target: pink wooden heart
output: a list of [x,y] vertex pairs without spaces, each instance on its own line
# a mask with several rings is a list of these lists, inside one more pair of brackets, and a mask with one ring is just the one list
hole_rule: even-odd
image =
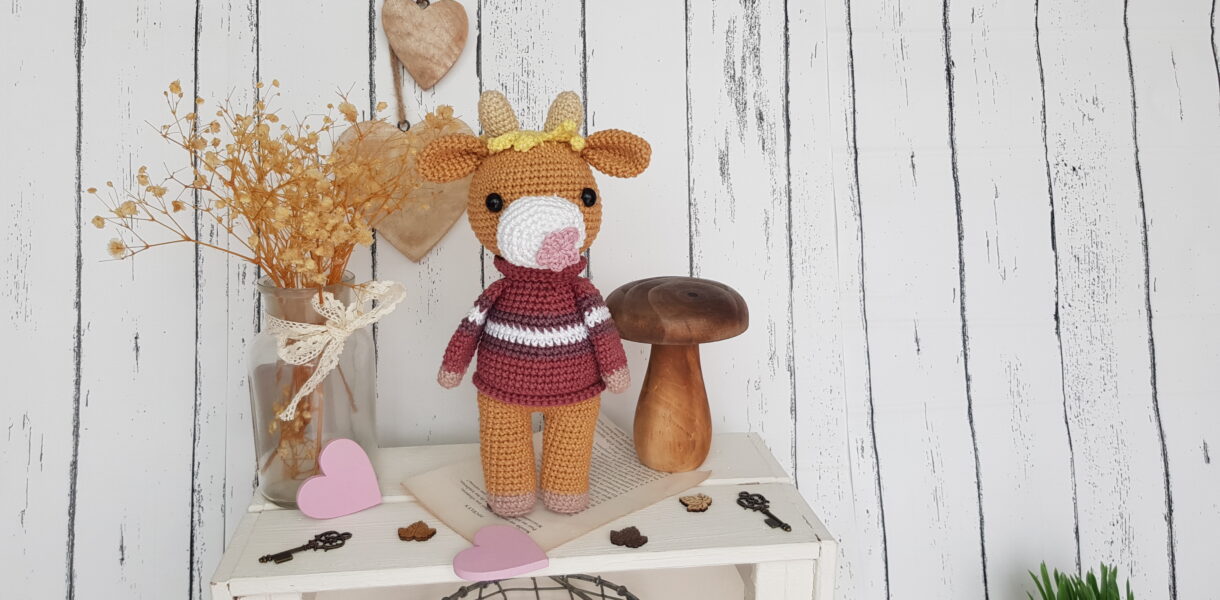
[[367,455],[357,443],[349,439],[335,439],[326,445],[319,456],[319,466],[322,473],[306,480],[300,487],[297,494],[298,509],[306,515],[318,519],[327,519],[352,514],[380,504],[382,500],[379,486],[375,472]]
[[505,579],[531,572],[546,567],[549,563],[549,559],[538,545],[525,533],[514,527],[506,525],[490,525],[480,529],[474,536],[474,546],[458,553],[453,560],[454,573],[466,581],[485,581]]

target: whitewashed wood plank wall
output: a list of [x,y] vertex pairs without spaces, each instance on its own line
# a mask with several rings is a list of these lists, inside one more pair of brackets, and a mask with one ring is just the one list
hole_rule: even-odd
[[[605,181],[606,225],[591,254],[589,274],[605,293],[633,278],[683,273],[722,280],[745,294],[754,315],[748,334],[704,348],[717,429],[758,431],[843,543],[838,594],[843,599],[1024,598],[1028,570],[1044,559],[1068,571],[1116,561],[1141,598],[1220,598],[1209,577],[1220,532],[1220,467],[1211,458],[1220,433],[1220,276],[1214,266],[1220,251],[1220,76],[1213,0],[941,0],[817,0],[512,2],[464,0],[472,21],[468,51],[436,90],[406,94],[412,117],[445,103],[473,123],[480,90],[503,89],[530,125],[557,91],[577,89],[588,99],[588,128],[630,128],[654,143],[654,166],[640,179]],[[376,0],[116,0],[109,2],[10,0],[0,11],[0,108],[8,127],[0,180],[7,210],[0,229],[0,341],[8,392],[0,407],[0,574],[10,595],[35,598],[199,598],[255,485],[242,357],[259,319],[253,267],[206,252],[176,247],[126,263],[103,262],[106,234],[81,225],[99,208],[79,190],[173,158],[144,124],[161,116],[160,90],[174,78],[201,97],[253,100],[257,81],[280,78],[288,105],[301,114],[346,92],[363,107],[391,98],[391,74]],[[418,266],[381,243],[354,258],[356,274],[404,281],[411,299],[377,328],[380,432],[383,445],[471,441],[476,435],[471,386],[444,393],[431,380],[453,324],[495,272],[463,222]],[[612,419],[629,424],[648,348],[629,344],[635,389],[605,406]],[[198,233],[224,241],[202,221]]]

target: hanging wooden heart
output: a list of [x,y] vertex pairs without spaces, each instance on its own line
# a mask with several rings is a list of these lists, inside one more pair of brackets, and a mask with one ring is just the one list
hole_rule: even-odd
[[462,133],[472,135],[470,127],[452,115],[452,107],[442,106],[405,132],[381,120],[357,122],[340,137],[339,143],[359,143],[357,151],[382,158],[378,162],[382,172],[374,176],[377,181],[392,181],[403,175],[402,170],[407,170],[406,176],[420,183],[408,193],[401,209],[386,217],[378,226],[378,233],[412,261],[419,262],[453,225],[465,210],[470,181],[470,177],[443,184],[424,181],[416,172],[416,159],[419,152],[432,140],[445,135]]
[[421,89],[430,89],[445,75],[456,62],[462,51],[467,39],[468,21],[465,9],[457,0],[440,0],[433,2],[409,0],[385,0],[382,12],[382,23],[392,51]]

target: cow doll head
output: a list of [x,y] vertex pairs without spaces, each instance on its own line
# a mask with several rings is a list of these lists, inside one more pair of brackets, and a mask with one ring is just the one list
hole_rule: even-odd
[[639,136],[620,130],[601,131],[584,138],[578,131],[584,115],[580,100],[573,92],[564,92],[555,97],[542,131],[522,130],[514,111],[501,93],[489,90],[480,97],[479,116],[484,136],[452,135],[433,140],[418,156],[419,173],[427,180],[444,183],[473,174],[469,193],[468,214],[470,224],[482,246],[516,266],[559,271],[579,261],[580,253],[589,248],[600,230],[602,201],[590,167],[615,177],[633,177],[644,171],[650,161],[650,145]]

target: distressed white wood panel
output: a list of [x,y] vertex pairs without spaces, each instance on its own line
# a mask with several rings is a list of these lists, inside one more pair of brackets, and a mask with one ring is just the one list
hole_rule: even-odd
[[[524,3],[513,0],[479,0],[480,34],[477,45],[481,91],[496,90],[503,92],[513,107],[524,129],[541,129],[550,103],[559,92],[570,90],[582,95],[585,87],[584,2],[546,2]],[[493,255],[483,250],[483,286],[488,285],[501,277],[493,264]],[[458,306],[467,307],[475,300],[471,298],[468,302],[461,302]],[[455,319],[460,319],[461,314],[455,312]]]
[[[587,573],[593,576],[602,576],[618,585],[624,586],[639,598],[697,598],[701,600],[742,600],[746,592],[742,577],[735,566],[691,567],[666,570],[619,571],[612,573]],[[462,585],[457,582],[394,588],[381,588],[355,591],[327,592],[318,593],[313,600],[434,600],[453,594]],[[571,596],[564,592],[553,590],[544,592],[531,600],[571,600]],[[504,588],[533,585],[528,577],[505,582]],[[538,585],[547,585],[540,581]]]
[[[632,179],[619,179],[595,172],[603,204],[602,229],[590,252],[593,257],[590,276],[605,297],[624,283],[646,277],[689,274],[688,198],[686,124],[686,39],[677,33],[685,28],[686,13],[682,3],[659,3],[648,0],[632,0],[621,2],[597,2],[586,5],[586,30],[588,88],[586,101],[588,132],[622,128],[646,138],[652,147],[652,161],[646,172]],[[629,432],[632,427],[635,406],[646,371],[650,345],[624,341],[633,383],[624,394],[605,394],[602,410]]]
[[[257,329],[256,266],[229,255],[202,247],[196,248],[197,374],[194,400],[191,545],[190,568],[191,598],[208,598],[208,582],[255,488],[255,464],[247,385],[246,347]],[[199,3],[198,9],[196,94],[207,102],[199,109],[204,125],[214,119],[218,105],[229,97],[237,106],[248,107],[254,102],[258,55],[256,46],[258,9],[256,0],[245,0],[231,3]],[[196,235],[219,247],[238,248],[225,231],[204,219],[196,221]]]
[[863,313],[861,230],[858,191],[855,178],[855,128],[846,4],[843,0],[820,0],[789,5],[789,99],[791,150],[792,219],[793,323],[797,442],[797,483],[807,499],[840,540],[836,593],[840,599],[885,599],[887,590],[883,512],[871,407],[871,394]]
[[1216,309],[1220,280],[1214,265],[1220,253],[1220,210],[1216,203],[1216,191],[1220,185],[1220,96],[1216,56],[1212,53],[1211,2],[1198,0],[1191,2],[1155,3],[1142,1],[1129,4],[1130,37],[1137,116],[1137,125],[1151,284],[1151,324],[1155,342],[1157,391],[1173,502],[1173,550],[1177,598],[1205,598],[1216,594],[1212,562],[1209,558],[1220,535],[1220,471],[1212,459],[1210,445],[1220,440],[1220,406],[1215,401],[1220,389],[1213,372],[1220,361],[1220,315]]
[[[195,388],[195,269],[193,245],[183,244],[162,247],[124,262],[108,261],[104,245],[114,232],[89,229],[83,240],[81,405],[77,494],[75,498],[75,590],[83,597],[162,598],[189,595],[192,479],[192,443]],[[108,4],[84,4],[82,183],[106,191],[105,182],[112,179],[117,187],[134,186],[137,167],[147,164],[153,180],[185,164],[186,155],[160,139],[154,127],[170,120],[162,92],[174,79],[181,79],[185,96],[182,111],[192,111],[195,12],[193,4],[122,0]],[[83,219],[102,211],[101,204],[86,196]]]
[[[360,109],[360,118],[367,117],[370,88],[369,73],[371,24],[368,3],[328,0],[258,1],[258,22],[259,76],[266,85],[262,94],[265,98],[272,89],[270,84],[273,79],[280,80],[282,96],[268,107],[281,109],[281,119],[286,122],[311,116],[318,123],[328,104],[339,104],[341,93]],[[358,247],[353,253],[348,267],[359,283],[372,278],[374,260],[372,248]],[[336,112],[333,116],[339,121],[343,118]]]
[[1086,567],[1104,561],[1114,563],[1131,576],[1136,597],[1170,597],[1170,561],[1167,556],[1166,483],[1155,416],[1145,291],[1141,204],[1133,141],[1132,94],[1124,36],[1122,5],[1108,2],[1081,0],[1040,6],[1039,37],[1045,81],[1048,154],[1051,167],[1059,283],[1064,379],[1076,474],[1082,563]]
[[[638,180],[604,180],[608,221],[593,251],[591,274],[606,293],[630,278],[687,270],[737,286],[752,304],[755,328],[741,338],[705,347],[704,361],[720,430],[759,430],[800,482],[802,492],[842,539],[839,597],[916,596],[983,597],[974,463],[964,391],[967,357],[980,469],[990,597],[1024,596],[1026,570],[1043,558],[1071,570],[1076,552],[1068,487],[1076,470],[1083,566],[1116,559],[1143,597],[1208,597],[1209,551],[1220,528],[1215,455],[1218,421],[1209,369],[1218,356],[1214,168],[1220,103],[1213,2],[1129,2],[1130,67],[1120,4],[1094,2],[1040,3],[960,0],[948,3],[969,356],[961,356],[958,245],[949,149],[943,4],[853,3],[854,37],[844,1],[690,4],[691,16],[673,4],[552,3],[545,5],[468,0],[471,40],[457,68],[430,93],[408,92],[412,114],[448,102],[473,124],[478,89],[505,89],[530,127],[537,127],[552,96],[563,88],[587,92],[590,129],[621,127],[645,135],[656,151],[653,168]],[[15,542],[0,552],[19,596],[196,597],[253,484],[243,381],[245,343],[255,324],[253,271],[205,252],[168,247],[129,263],[103,262],[106,234],[83,228],[83,340],[78,495],[72,505],[76,217],[73,196],[76,93],[72,4],[13,0],[0,9],[0,40],[6,76],[0,106],[17,115],[58,115],[10,123],[10,138],[31,140],[0,164],[12,218],[1,226],[0,337],[38,340],[31,350],[4,356],[13,372],[50,372],[0,407],[0,479],[19,482],[0,491],[0,530]],[[143,124],[163,117],[158,91],[176,77],[192,90],[195,11],[199,8],[199,89],[202,95],[247,94],[261,41],[262,77],[284,82],[285,108],[303,114],[347,91],[361,109],[391,98],[389,66],[379,23],[380,1],[169,3],[129,0],[110,6],[88,4],[84,56],[84,187],[127,177],[143,162],[158,168],[166,151]],[[385,444],[474,440],[472,389],[445,393],[433,384],[437,358],[457,321],[494,271],[463,221],[420,266],[381,243],[376,273],[408,283],[410,300],[379,328],[381,431]],[[620,424],[629,422],[636,389],[606,409]],[[1062,379],[1053,329],[1057,280],[1065,365]],[[647,348],[628,344],[637,383],[642,378]],[[1157,404],[1153,403],[1149,329],[1155,335]],[[355,261],[362,279],[374,270],[371,252]],[[1173,493],[1171,538],[1165,486]],[[860,181],[852,144],[859,133]],[[83,217],[97,212],[86,196]],[[1040,113],[1048,115],[1045,149]]]
[[[757,564],[752,570],[749,578],[753,586],[746,596],[749,600],[804,600],[815,597],[814,582],[810,575],[816,570],[815,561],[798,560],[794,561],[778,561]],[[818,595],[815,600],[823,600],[826,596]]]
[[[379,438],[383,447],[411,444],[469,442],[477,440],[477,407],[474,399],[476,392],[468,376],[456,390],[444,390],[435,381],[445,346],[462,318],[481,292],[481,247],[470,229],[466,217],[462,215],[449,232],[419,264],[410,261],[383,239],[378,246],[378,278],[404,282],[408,296],[395,312],[380,321],[378,340]],[[433,88],[423,92],[404,72],[404,99],[409,120],[416,122],[439,105],[453,105],[455,114],[478,133],[477,106],[479,92],[477,38],[479,33],[477,2],[465,2],[469,25],[467,46],[451,71]],[[391,107],[386,118],[394,122],[394,94],[389,51],[381,23],[381,1],[376,1],[376,58],[373,68],[377,101],[386,101]]]
[[[1059,343],[1056,326],[1056,287],[1048,174],[1042,136],[1041,83],[1038,70],[1033,1],[973,0],[949,2],[948,27],[953,78],[954,135],[960,188],[961,246],[969,376],[973,423],[976,428],[989,595],[995,598],[1019,598],[1029,586],[1028,571],[1044,560],[1063,569],[1074,570],[1078,556],[1070,441],[1065,419]],[[1030,528],[1030,518],[1037,518],[1040,527]]]
[[[74,443],[73,432],[76,398],[75,369],[77,234],[82,224],[76,215],[76,74],[73,3],[12,2],[0,11],[0,56],[5,56],[0,95],[0,112],[12,116],[6,134],[20,143],[20,150],[12,146],[0,163],[0,181],[4,182],[6,217],[0,227],[0,339],[5,341],[1,369],[10,392],[0,406],[0,527],[0,537],[8,541],[0,551],[9,590],[65,597],[68,585],[69,512]],[[38,112],[30,112],[32,102],[39,102]]]
[[891,598],[981,598],[985,593],[975,460],[964,367],[954,180],[952,170],[942,11],[931,5],[910,6],[888,0],[852,3],[853,49],[857,115],[859,180],[863,226],[866,314],[879,461],[881,466]]
[[750,329],[737,338],[703,346],[704,370],[714,428],[723,431],[752,431],[760,433],[786,470],[793,471],[796,433],[793,417],[791,302],[786,136],[784,28],[785,18],[782,4],[772,2],[730,6],[691,2],[688,11],[688,56],[695,57],[688,71],[692,275],[722,282],[741,292],[750,309]]

